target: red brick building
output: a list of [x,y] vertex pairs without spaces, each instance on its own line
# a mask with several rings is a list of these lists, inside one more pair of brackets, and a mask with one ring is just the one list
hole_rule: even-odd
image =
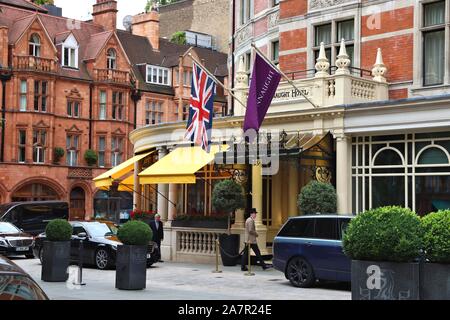
[[[138,126],[167,121],[183,120],[183,103],[186,93],[179,94],[175,71],[180,63],[189,66],[188,60],[178,58],[189,48],[168,44],[159,37],[158,13],[153,12],[134,22],[143,26],[130,32],[116,30],[117,2],[110,0],[98,0],[93,9],[93,21],[85,22],[49,15],[45,9],[25,0],[1,0],[0,5],[0,58],[2,86],[0,92],[3,124],[0,137],[0,203],[35,200],[62,200],[70,202],[71,216],[79,219],[92,216],[95,210],[109,210],[101,200],[111,195],[95,189],[92,178],[132,156],[133,149],[128,139],[128,134]],[[201,52],[194,54],[200,59],[215,57],[218,65],[226,64],[226,55],[217,56],[212,52]],[[132,194],[120,193],[122,209],[132,209]],[[90,167],[85,158],[85,152],[92,149],[99,159]],[[226,77],[226,69],[221,66],[216,69],[218,76]],[[56,156],[56,147],[65,150],[62,157]],[[155,78],[147,73],[155,66],[156,71]],[[222,98],[217,105],[218,110],[226,100]],[[152,101],[162,102],[155,106]]]

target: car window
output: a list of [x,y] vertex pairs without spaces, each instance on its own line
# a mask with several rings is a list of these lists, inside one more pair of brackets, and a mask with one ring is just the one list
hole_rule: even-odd
[[338,238],[336,227],[337,223],[336,218],[318,218],[314,220],[316,220],[315,227],[315,231],[314,238],[320,239],[333,240],[337,240]]
[[346,230],[351,220],[349,217],[349,219],[345,219],[341,218],[342,219],[338,219],[338,225],[340,237],[341,241],[342,240]]
[[312,219],[290,219],[285,226],[280,232],[278,236],[285,237],[298,237],[309,238],[313,236],[314,226],[314,220]]
[[0,300],[48,300],[45,294],[32,280],[25,276],[19,275],[0,275]]
[[73,225],[73,230],[72,235],[76,236],[81,233],[86,233],[86,231],[82,226],[76,225],[74,227]]
[[103,237],[108,234],[108,235],[112,235],[113,233],[109,227],[104,223],[100,223],[96,222],[95,223],[91,223],[87,225],[88,231],[89,229],[89,234],[93,237]]
[[15,226],[9,223],[0,223],[0,233],[17,233],[20,231]]

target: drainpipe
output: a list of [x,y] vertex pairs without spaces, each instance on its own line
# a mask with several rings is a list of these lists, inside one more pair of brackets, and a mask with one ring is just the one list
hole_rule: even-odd
[[137,105],[140,100],[141,100],[142,96],[142,94],[140,90],[136,89],[132,91],[131,97],[134,103],[134,115],[133,124],[135,130],[137,127]]
[[0,79],[2,83],[2,111],[1,124],[2,128],[1,139],[0,162],[4,162],[5,137],[6,115],[6,83],[11,79],[12,75],[10,72],[6,72],[8,73],[4,73],[0,74]]
[[89,89],[90,90],[89,95],[89,149],[92,150],[92,130],[93,105],[93,88],[94,86],[91,82]]

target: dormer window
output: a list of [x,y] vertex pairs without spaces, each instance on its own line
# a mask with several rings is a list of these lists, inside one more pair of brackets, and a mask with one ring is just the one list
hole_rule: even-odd
[[76,40],[73,35],[70,35],[63,44],[62,47],[62,58],[63,66],[65,67],[74,68],[78,68],[78,44]]
[[115,50],[113,49],[109,49],[107,52],[107,68],[110,69],[116,69],[117,67],[117,55]]
[[169,68],[165,68],[161,67],[148,65],[147,68],[146,82],[148,83],[161,85],[170,86],[171,84],[171,79],[170,75],[171,73]]
[[36,57],[40,57],[41,49],[41,41],[40,37],[37,34],[33,34],[30,39],[29,46],[29,55],[32,56]]

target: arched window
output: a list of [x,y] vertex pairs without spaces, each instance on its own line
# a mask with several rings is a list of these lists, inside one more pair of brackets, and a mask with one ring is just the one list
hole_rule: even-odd
[[107,68],[110,69],[116,69],[117,65],[117,55],[115,50],[113,49],[109,49],[107,52]]
[[29,55],[36,57],[40,57],[41,45],[41,41],[39,35],[35,34],[33,34],[30,39],[29,46]]
[[418,160],[418,164],[421,165],[439,164],[443,164],[448,165],[449,161],[447,156],[444,151],[438,148],[433,147],[427,149],[421,153],[420,157]]
[[374,165],[377,166],[382,166],[399,165],[403,165],[403,161],[399,154],[395,151],[392,149],[385,149],[377,155],[374,161]]

